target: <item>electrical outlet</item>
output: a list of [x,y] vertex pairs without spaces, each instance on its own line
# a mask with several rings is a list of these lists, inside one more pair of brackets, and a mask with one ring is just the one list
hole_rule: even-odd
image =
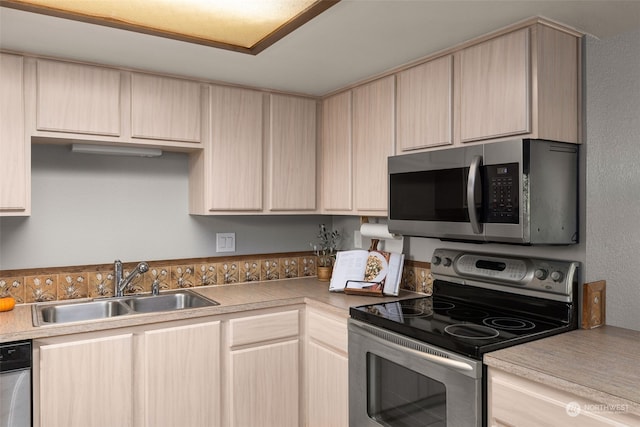
[[235,233],[216,233],[216,252],[235,252]]

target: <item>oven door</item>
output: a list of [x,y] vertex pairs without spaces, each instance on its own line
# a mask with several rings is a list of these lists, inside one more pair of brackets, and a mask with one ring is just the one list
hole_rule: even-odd
[[369,426],[482,427],[482,363],[353,319],[349,319],[349,420],[352,427]]

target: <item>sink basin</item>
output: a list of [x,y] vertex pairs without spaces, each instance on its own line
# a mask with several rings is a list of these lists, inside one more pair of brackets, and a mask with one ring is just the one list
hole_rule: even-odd
[[107,318],[127,314],[131,314],[131,309],[117,300],[102,300],[83,303],[70,303],[41,306],[40,307],[34,306],[35,317],[38,324],[61,323],[73,322]]
[[146,313],[162,312],[185,309],[207,307],[220,305],[216,302],[189,290],[167,292],[156,296],[143,295],[139,296],[129,296],[111,299],[102,299],[78,303],[50,303],[36,304],[32,306],[33,323],[36,326],[110,318],[123,315],[132,315]]
[[126,304],[135,312],[140,313],[146,313],[167,311],[191,308],[208,307],[218,305],[218,303],[214,301],[195,293],[187,291],[176,291],[178,292],[166,293],[155,296],[141,296],[126,298],[122,301]]

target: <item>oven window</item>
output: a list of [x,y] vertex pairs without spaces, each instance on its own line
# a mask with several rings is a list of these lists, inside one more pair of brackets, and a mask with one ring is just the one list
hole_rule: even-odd
[[444,384],[371,353],[367,353],[367,411],[370,418],[385,426],[394,427],[408,427],[412,426],[433,427],[446,427],[446,392]]

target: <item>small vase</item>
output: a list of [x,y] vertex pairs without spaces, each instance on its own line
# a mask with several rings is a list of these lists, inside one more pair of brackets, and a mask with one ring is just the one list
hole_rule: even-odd
[[317,277],[319,281],[330,281],[333,267],[331,266],[318,266],[317,269]]

